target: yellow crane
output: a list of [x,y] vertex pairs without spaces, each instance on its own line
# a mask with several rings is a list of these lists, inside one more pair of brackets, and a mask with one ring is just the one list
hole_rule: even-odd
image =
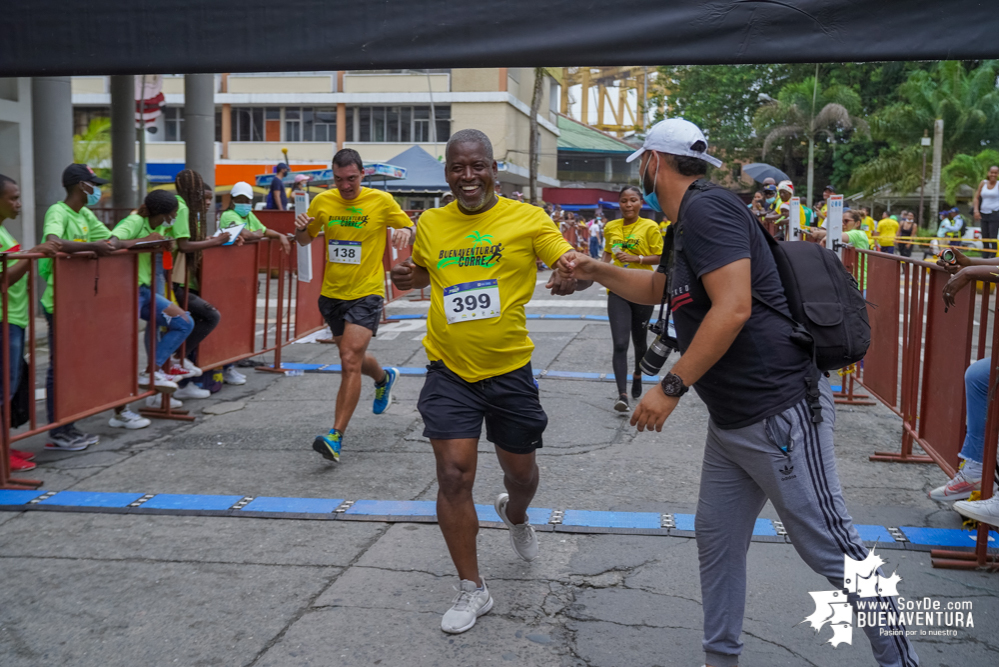
[[[562,69],[561,113],[571,118],[569,88],[577,84],[581,86],[581,104],[579,120],[584,123],[589,122],[590,94],[591,88],[597,87],[597,121],[592,126],[603,131],[621,136],[628,132],[644,130],[650,93],[650,78],[654,77],[655,69],[641,66],[626,66],[622,67],[571,67]],[[635,98],[629,99],[629,90],[636,90]]]

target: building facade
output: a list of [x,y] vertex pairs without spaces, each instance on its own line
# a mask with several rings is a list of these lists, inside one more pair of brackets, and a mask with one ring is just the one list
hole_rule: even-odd
[[[338,148],[355,148],[366,162],[386,162],[414,145],[441,159],[450,134],[465,128],[481,129],[491,138],[505,191],[521,190],[528,183],[530,108],[534,85],[534,68],[485,68],[481,69],[346,71],[251,74],[220,74],[215,76],[216,135],[215,139],[216,187],[226,186],[270,171],[277,162],[287,161],[294,171],[327,167]],[[164,103],[160,117],[146,128],[147,173],[152,181],[168,182],[185,165],[184,76],[165,75],[162,80]],[[557,187],[557,158],[559,82],[550,75],[542,87],[543,97],[539,109],[540,157],[539,182],[544,187]],[[74,77],[71,82],[75,133],[80,133],[94,117],[110,116],[109,77]]]

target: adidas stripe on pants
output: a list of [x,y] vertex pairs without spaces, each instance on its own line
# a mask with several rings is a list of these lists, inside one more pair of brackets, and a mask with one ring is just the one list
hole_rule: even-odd
[[[844,555],[862,561],[868,554],[847,512],[836,470],[833,448],[834,402],[827,380],[820,381],[823,423],[812,424],[805,400],[780,414],[741,429],[725,430],[709,423],[696,516],[696,540],[698,548],[704,617],[704,647],[707,665],[726,667],[737,665],[743,644],[740,640],[744,616],[746,587],[746,556],[756,519],[768,499],[772,502],[798,554],[813,570],[827,578],[837,590],[843,588]],[[914,650],[903,633],[882,636],[879,627],[864,627],[877,663],[883,667],[913,667],[919,664]],[[895,598],[888,598],[889,605],[897,611]],[[832,646],[828,646],[830,661],[835,659]],[[889,630],[905,630],[900,624]],[[789,454],[781,450],[781,445],[788,446]],[[807,590],[799,593],[807,601]]]

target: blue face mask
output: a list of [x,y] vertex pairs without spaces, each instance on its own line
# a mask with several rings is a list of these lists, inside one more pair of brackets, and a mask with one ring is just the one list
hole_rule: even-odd
[[92,207],[98,204],[102,196],[102,192],[100,188],[96,185],[92,185],[94,191],[87,194],[87,207]]
[[246,217],[251,211],[251,204],[234,204],[234,211],[241,217]]
[[[657,178],[659,165],[657,155],[657,162],[656,173],[653,179],[653,188],[651,192],[645,192],[645,175],[644,170],[642,176],[642,184],[643,194],[645,201],[653,211],[660,213],[663,212],[658,200],[655,190],[655,183]],[[647,170],[648,163],[646,163],[646,168]]]
[[775,199],[775,197],[769,197],[765,199],[766,204],[771,206]]

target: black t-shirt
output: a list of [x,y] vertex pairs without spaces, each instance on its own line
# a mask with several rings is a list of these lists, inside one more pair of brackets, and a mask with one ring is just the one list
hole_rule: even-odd
[[[686,350],[711,306],[710,300],[700,278],[706,274],[743,258],[750,258],[752,287],[771,304],[787,313],[786,299],[773,257],[758,222],[737,195],[719,187],[712,187],[702,192],[688,191],[684,199],[691,197],[674,232],[675,253],[670,282],[672,315],[681,351]],[[712,420],[722,429],[742,428],[783,411],[804,398],[811,361],[807,353],[790,340],[791,327],[787,322],[764,306],[754,301],[751,316],[723,357],[695,383],[694,388],[707,406]],[[665,272],[665,254],[659,270]]]

